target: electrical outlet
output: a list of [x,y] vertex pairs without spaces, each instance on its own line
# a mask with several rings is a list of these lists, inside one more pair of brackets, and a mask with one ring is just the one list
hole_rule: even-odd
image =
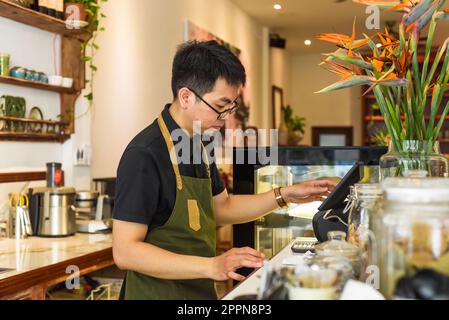
[[75,166],[90,166],[91,164],[91,149],[90,145],[84,145],[76,148],[75,153],[75,157],[74,162]]

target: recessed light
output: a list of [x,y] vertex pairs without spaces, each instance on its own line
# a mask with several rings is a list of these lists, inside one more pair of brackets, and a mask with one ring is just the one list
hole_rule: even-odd
[[305,40],[304,43],[306,46],[310,46],[312,43],[312,41],[310,40]]
[[282,9],[282,5],[278,4],[274,4],[273,7],[275,10],[281,10]]

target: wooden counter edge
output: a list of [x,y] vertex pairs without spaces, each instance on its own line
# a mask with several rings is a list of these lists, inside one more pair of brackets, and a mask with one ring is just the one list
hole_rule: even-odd
[[19,274],[0,280],[0,300],[5,300],[9,299],[22,298],[22,292],[26,291],[30,292],[28,296],[36,300],[45,299],[45,291],[49,286],[64,282],[74,274],[66,272],[68,266],[74,266],[78,267],[80,276],[114,265],[112,247],[95,252],[91,253],[50,265]]

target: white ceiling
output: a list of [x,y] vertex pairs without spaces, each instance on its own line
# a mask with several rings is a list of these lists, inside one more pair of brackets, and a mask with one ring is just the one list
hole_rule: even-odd
[[[261,25],[268,26],[272,32],[279,33],[281,37],[287,38],[287,50],[298,53],[317,52],[328,52],[333,50],[334,46],[316,40],[316,36],[321,33],[333,32],[351,35],[354,17],[357,17],[357,36],[361,39],[364,32],[370,34],[374,33],[377,30],[367,30],[365,27],[365,22],[368,16],[365,12],[367,6],[354,3],[350,0],[339,3],[334,0],[231,0],[242,9],[258,21]],[[393,12],[385,12],[381,11],[381,29],[385,28],[384,22],[391,20],[399,21],[401,18],[401,14]],[[272,8],[274,3],[280,3],[284,8],[278,12]],[[442,22],[440,28],[441,29],[449,30],[449,22]],[[308,47],[303,44],[306,39],[312,40],[312,46]],[[445,37],[449,36],[447,31]]]

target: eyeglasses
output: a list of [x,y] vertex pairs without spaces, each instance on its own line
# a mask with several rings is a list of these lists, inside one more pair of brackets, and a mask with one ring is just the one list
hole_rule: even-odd
[[198,98],[210,108],[217,113],[218,117],[217,116],[217,120],[221,120],[225,118],[230,114],[231,114],[237,110],[240,106],[236,101],[234,101],[228,104],[230,104],[234,106],[222,112],[218,111],[212,106],[207,102],[198,94],[193,90],[189,88],[188,89],[193,93],[194,93],[197,98]]

